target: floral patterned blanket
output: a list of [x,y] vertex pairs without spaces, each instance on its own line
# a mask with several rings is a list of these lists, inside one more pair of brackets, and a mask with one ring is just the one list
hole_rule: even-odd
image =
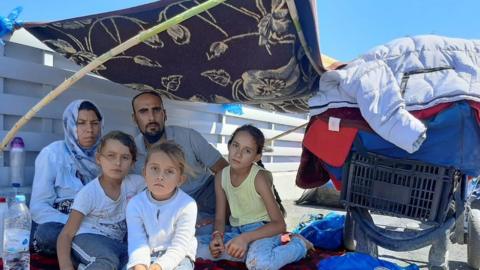
[[[316,16],[316,0],[230,0],[185,21],[116,56],[96,69],[96,73],[110,80],[139,91],[154,90],[172,99],[218,103],[237,103],[260,104],[263,108],[281,111],[308,111],[306,101],[317,87],[319,74],[323,72],[318,42],[318,24]],[[43,24],[26,24],[26,29],[49,47],[80,65],[86,65],[95,58],[140,32],[168,19],[206,0],[163,0],[133,8]]]

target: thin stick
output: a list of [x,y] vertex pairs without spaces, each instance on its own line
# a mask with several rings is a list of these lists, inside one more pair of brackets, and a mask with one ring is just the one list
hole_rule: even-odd
[[115,47],[95,59],[87,65],[78,71],[43,98],[20,119],[17,122],[7,134],[0,145],[0,151],[4,150],[20,128],[24,126],[36,113],[66,90],[77,81],[93,70],[113,57],[144,41],[169,28],[203,12],[225,1],[226,0],[209,0],[181,13],[173,17],[168,20],[141,32],[140,33]]
[[304,127],[308,124],[308,123],[309,122],[305,123],[292,129],[286,131],[282,133],[271,138],[267,139],[266,140],[265,144],[268,144],[275,140],[280,138],[293,132]]

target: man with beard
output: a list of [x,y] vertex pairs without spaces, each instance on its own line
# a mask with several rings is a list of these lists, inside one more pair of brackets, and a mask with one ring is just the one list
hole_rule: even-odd
[[[195,176],[188,176],[187,180],[180,188],[197,201],[198,210],[197,227],[213,222],[215,211],[214,175],[229,164],[216,149],[211,145],[196,131],[190,128],[175,126],[165,126],[165,122],[167,118],[166,112],[164,108],[162,98],[158,93],[150,91],[151,92],[143,92],[137,95],[132,99],[133,119],[141,133],[136,137],[135,141],[138,150],[137,159],[135,166],[135,173],[142,174],[143,169],[148,148],[154,144],[169,140],[179,144],[183,149],[186,161],[193,172]],[[197,234],[206,233],[211,230],[211,226],[198,230],[197,228]]]

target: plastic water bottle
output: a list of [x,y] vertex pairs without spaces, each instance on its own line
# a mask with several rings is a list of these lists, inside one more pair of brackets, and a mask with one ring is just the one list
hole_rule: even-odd
[[15,137],[10,144],[10,178],[12,186],[17,188],[22,186],[24,182],[24,174],[25,158],[24,143],[22,137]]
[[8,206],[5,197],[0,197],[0,258],[2,258],[3,254],[3,244],[4,226],[4,222],[5,216],[8,210]]
[[30,213],[26,204],[25,195],[16,195],[14,201],[10,206],[7,212],[4,222],[4,232],[3,255],[4,270],[30,270],[30,260],[29,245],[31,226],[31,218]]

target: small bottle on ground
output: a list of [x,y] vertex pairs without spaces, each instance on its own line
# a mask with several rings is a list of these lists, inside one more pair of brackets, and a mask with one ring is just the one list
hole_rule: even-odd
[[26,204],[26,200],[24,195],[16,195],[14,200],[8,209],[4,222],[3,262],[4,270],[30,270],[30,259],[29,246],[31,227],[31,216],[28,208]]

